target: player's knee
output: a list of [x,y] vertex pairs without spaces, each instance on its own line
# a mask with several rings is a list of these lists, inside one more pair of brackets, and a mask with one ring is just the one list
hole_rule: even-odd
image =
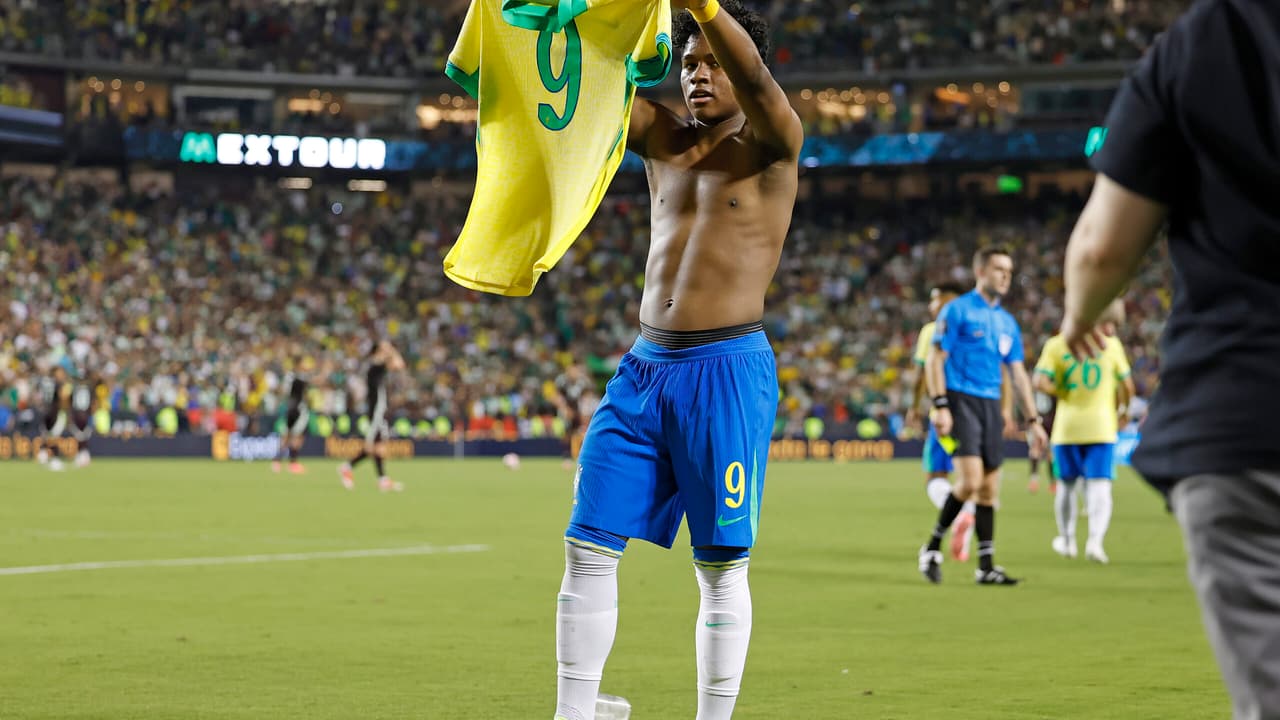
[[572,522],[566,531],[564,538],[566,545],[566,564],[570,574],[579,573],[585,575],[606,574],[616,568],[619,559],[625,550],[628,538],[610,532]]
[[695,571],[703,597],[713,602],[722,600],[746,588],[746,576],[750,552],[748,548],[700,547],[693,550]]
[[984,483],[977,488],[973,495],[973,500],[980,505],[994,505],[998,494],[994,485]]
[[1087,481],[1085,485],[1086,501],[1091,504],[1102,502],[1110,502],[1112,497],[1112,484],[1109,480],[1101,479],[1092,479]]

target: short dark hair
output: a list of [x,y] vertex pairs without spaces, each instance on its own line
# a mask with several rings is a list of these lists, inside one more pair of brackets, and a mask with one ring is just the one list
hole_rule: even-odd
[[973,260],[974,267],[985,267],[992,257],[998,255],[1003,255],[1012,257],[1012,252],[1008,247],[1001,245],[993,245],[980,248],[975,254]]
[[[722,0],[720,4],[721,12],[726,12],[740,24],[753,41],[762,59],[768,64],[770,48],[770,31],[768,23],[763,16],[745,7],[740,0]],[[678,11],[673,21],[673,46],[677,61],[681,57],[690,38],[702,34],[701,29],[690,13],[683,11]]]
[[956,282],[949,281],[934,285],[933,289],[944,295],[962,295],[968,291]]

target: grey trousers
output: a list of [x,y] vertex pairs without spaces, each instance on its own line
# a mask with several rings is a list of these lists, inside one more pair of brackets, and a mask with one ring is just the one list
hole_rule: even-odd
[[1280,720],[1280,472],[1250,471],[1238,474],[1192,476],[1175,485],[1171,502],[1184,534],[1189,577],[1199,599],[1204,625],[1233,703],[1234,720]]

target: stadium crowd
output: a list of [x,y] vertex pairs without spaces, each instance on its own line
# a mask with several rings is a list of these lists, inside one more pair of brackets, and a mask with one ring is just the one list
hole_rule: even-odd
[[[217,3],[150,0],[123,3],[106,0],[71,0],[57,3],[20,0],[0,5],[0,50],[96,60],[263,71],[414,77],[439,73],[467,4],[464,0],[425,3],[402,0],[338,0],[334,2],[290,2],[283,0],[234,0]],[[906,0],[890,4],[843,0],[747,0],[775,23],[774,49],[779,73],[837,65],[875,72],[898,69],[982,64],[1001,65],[1056,64],[1137,58],[1187,2],[1176,0]]]
[[[278,414],[289,372],[312,379],[311,405],[320,413],[338,415],[363,411],[361,359],[374,335],[390,337],[408,360],[409,372],[393,384],[393,415],[429,422],[432,433],[461,423],[475,433],[563,430],[591,412],[613,367],[634,339],[648,231],[647,197],[611,196],[579,241],[528,299],[499,298],[471,292],[445,280],[439,264],[465,219],[466,198],[444,192],[411,198],[394,192],[285,191],[263,182],[242,191],[188,188],[177,194],[125,192],[91,183],[8,178],[0,183],[0,404],[19,417],[32,380],[59,362],[100,380],[99,397],[121,428],[152,427],[161,408],[173,407],[182,431],[207,432],[220,423],[249,428]],[[860,432],[909,436],[916,430],[903,424],[917,370],[911,358],[931,284],[948,280],[969,283],[969,253],[980,244],[1005,243],[1017,248],[1018,278],[1009,304],[1020,317],[1031,362],[1061,317],[1061,255],[1080,197],[1035,202],[1025,198],[958,203],[955,208],[911,201],[888,211],[834,196],[802,202],[770,296],[766,324],[777,351],[782,391],[777,430],[795,437],[812,417],[832,428],[872,420]],[[1167,277],[1155,270],[1128,293],[1131,317],[1125,331],[1141,395],[1148,395],[1156,382],[1155,341],[1169,302]]]

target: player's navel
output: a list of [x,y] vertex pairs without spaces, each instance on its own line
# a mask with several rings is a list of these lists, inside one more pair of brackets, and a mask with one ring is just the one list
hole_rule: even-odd
[[732,208],[736,208],[738,205],[738,199],[734,198],[729,200],[729,206]]
[[666,302],[666,306],[668,309],[674,306],[674,300],[673,298],[669,298]]

